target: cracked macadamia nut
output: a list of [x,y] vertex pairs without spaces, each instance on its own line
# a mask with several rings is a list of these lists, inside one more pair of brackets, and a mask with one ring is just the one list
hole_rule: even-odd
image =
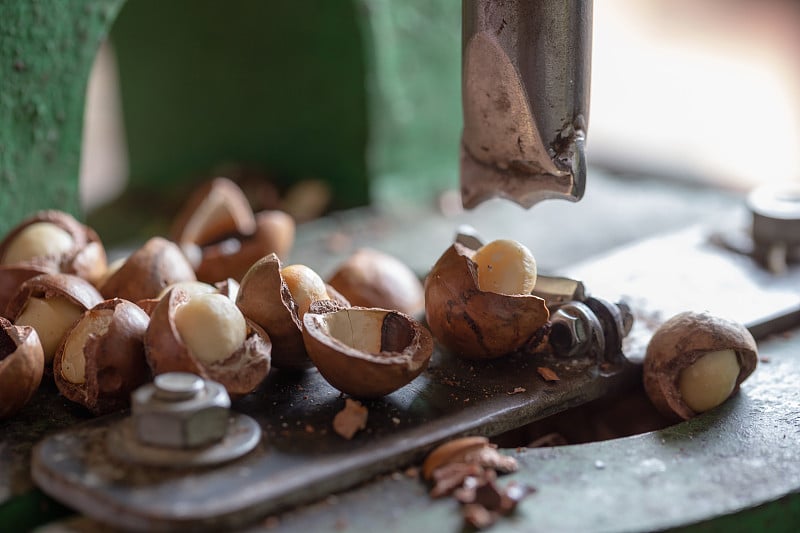
[[77,275],[95,284],[107,269],[107,262],[105,249],[95,231],[79,222],[66,212],[54,210],[38,212],[21,222],[7,234],[0,244],[0,266],[21,265],[39,268],[49,272],[60,272]]
[[645,390],[653,403],[662,413],[673,418],[689,419],[698,414],[717,407],[738,391],[739,386],[757,367],[757,348],[753,337],[743,325],[704,313],[685,312],[674,316],[657,329],[648,346],[643,368]]
[[338,267],[327,282],[338,291],[354,306],[393,309],[413,316],[424,311],[424,293],[422,284],[416,274],[405,264],[395,257],[379,251],[365,248],[357,251]]
[[44,354],[36,332],[33,328],[26,326],[16,326],[6,319],[0,316],[0,420],[14,415],[28,403],[38,389],[43,375],[44,365]]
[[242,279],[236,302],[245,317],[264,329],[272,341],[272,363],[279,369],[302,370],[312,365],[303,342],[302,327],[302,316],[316,299],[331,300],[343,306],[350,306],[348,302],[331,287],[325,285],[317,274],[310,268],[300,265],[283,268],[277,254],[270,254],[256,262]]
[[530,294],[534,287],[537,276],[536,262],[529,249],[517,241],[502,239],[493,241],[483,246],[476,251],[472,259],[477,266],[478,278],[478,285],[481,290],[494,292],[499,294],[514,295]]
[[5,313],[17,325],[31,326],[36,330],[44,351],[46,368],[50,369],[56,350],[72,324],[88,309],[101,302],[103,298],[89,282],[77,276],[66,274],[41,274],[24,282],[9,303]]
[[145,337],[145,349],[148,362],[156,375],[168,372],[190,372],[221,383],[231,395],[238,396],[252,392],[269,375],[272,345],[269,336],[256,324],[245,318],[239,309],[229,297],[219,293],[191,295],[179,288],[175,288],[159,301],[152,313]]
[[307,352],[322,376],[335,388],[352,396],[363,398],[376,398],[391,393],[415,379],[427,366],[433,351],[433,342],[430,332],[412,317],[399,312],[381,309],[353,307],[330,311],[318,303],[313,305],[304,318],[303,336]]
[[[451,353],[467,359],[489,359],[503,356],[529,346],[533,348],[549,318],[549,311],[543,299],[530,294],[503,294],[490,290],[484,290],[479,284],[479,265],[474,260],[476,252],[458,243],[454,243],[439,259],[425,280],[425,304],[427,321],[436,340]],[[530,276],[521,278],[525,287],[533,283]],[[490,247],[485,259],[492,264],[493,254]],[[520,251],[517,247],[511,247],[513,255]]]
[[139,306],[122,299],[110,299],[102,302],[83,313],[66,334],[54,359],[54,379],[61,393],[70,400],[86,407],[95,414],[108,413],[128,406],[131,392],[150,379],[150,371],[144,354],[144,336],[150,319]]

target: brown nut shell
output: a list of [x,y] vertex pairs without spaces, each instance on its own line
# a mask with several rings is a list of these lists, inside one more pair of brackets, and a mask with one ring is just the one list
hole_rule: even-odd
[[11,299],[16,293],[21,285],[27,280],[40,274],[51,273],[58,272],[55,270],[45,266],[29,264],[25,265],[16,264],[18,265],[0,265],[0,312],[3,312]]
[[191,243],[203,246],[222,239],[231,234],[250,235],[256,230],[256,221],[248,200],[241,188],[235,182],[223,177],[217,177],[205,183],[192,193],[175,219],[170,232],[171,239],[177,243]]
[[474,251],[455,242],[438,260],[425,280],[425,303],[427,322],[436,340],[452,353],[467,359],[488,359],[500,357],[520,349],[549,320],[549,312],[543,299],[532,295],[507,295],[482,291],[478,288],[476,267],[471,258]]
[[97,233],[91,228],[79,222],[71,215],[65,212],[56,210],[45,210],[36,213],[21,222],[10,231],[0,244],[0,260],[4,256],[8,247],[23,230],[34,223],[45,222],[50,223],[69,233],[73,241],[72,249],[58,257],[39,257],[32,260],[29,264],[46,270],[73,274],[83,278],[94,284],[102,277],[107,267],[107,259],[105,249]]
[[[117,298],[104,301],[86,311],[68,332],[59,347],[54,360],[54,379],[59,390],[67,399],[82,405],[97,415],[108,413],[127,407],[130,402],[130,393],[150,379],[150,371],[145,358],[144,337],[150,319],[140,307],[128,301]],[[73,383],[65,378],[62,367],[67,347],[71,345],[70,338],[86,338],[85,344],[80,348],[85,362],[84,383]]]
[[316,312],[326,306],[313,303],[311,309],[304,317],[303,337],[307,352],[322,376],[335,388],[349,395],[360,398],[377,398],[391,393],[409,383],[427,368],[433,349],[433,340],[429,331],[412,317],[394,310],[354,307],[322,312]]
[[430,452],[423,463],[422,470],[423,478],[427,480],[431,479],[433,472],[437,469],[451,463],[463,461],[466,456],[470,453],[490,446],[489,438],[481,436],[469,436],[448,441],[440,445]]
[[196,270],[198,279],[211,284],[229,277],[240,281],[252,265],[267,254],[274,253],[281,258],[286,258],[294,243],[295,229],[295,220],[283,211],[273,210],[259,212],[256,216],[256,230],[250,235],[238,235],[217,243],[202,247],[201,252],[202,259]]
[[153,237],[131,255],[118,270],[111,275],[99,289],[105,298],[121,298],[134,302],[156,297],[166,286],[182,281],[196,281],[196,276],[192,267],[178,246],[172,242],[160,237]]
[[5,318],[0,317],[0,420],[14,415],[28,403],[38,389],[43,375],[44,363],[44,356],[42,347],[37,334],[33,328],[26,326],[15,326]]
[[85,311],[104,300],[95,287],[86,280],[77,276],[63,273],[50,273],[35,276],[25,281],[19,288],[17,292],[10,300],[5,313],[10,320],[15,321],[23,310],[29,298],[43,298],[62,297],[80,307]]
[[424,311],[424,292],[422,284],[414,272],[403,262],[391,255],[372,249],[364,248],[357,251],[341,264],[327,282],[336,289],[354,306],[369,307],[377,307],[396,310],[409,315],[415,315]]
[[175,371],[194,373],[204,378],[213,380],[222,384],[232,396],[239,396],[252,392],[267,376],[270,370],[272,345],[270,338],[265,331],[246,317],[247,331],[244,343],[226,359],[210,364],[204,364],[193,355],[183,341],[175,323],[176,308],[190,299],[187,293],[179,289],[173,289],[161,300],[152,312],[145,337],[145,347],[146,357],[154,375]]
[[302,329],[297,306],[281,274],[281,260],[273,253],[256,262],[248,271],[241,282],[236,303],[246,318],[252,321],[265,330],[272,342],[272,364],[277,368],[295,370],[308,368],[312,364],[306,353],[302,335]]
[[741,383],[755,370],[758,360],[756,343],[751,334],[743,325],[705,313],[683,312],[669,319],[656,330],[648,345],[643,366],[644,387],[650,399],[661,413],[673,419],[689,419],[697,414],[684,403],[679,390],[678,381],[682,370],[690,366],[706,353],[730,349],[736,353],[740,369],[731,396],[737,392]]

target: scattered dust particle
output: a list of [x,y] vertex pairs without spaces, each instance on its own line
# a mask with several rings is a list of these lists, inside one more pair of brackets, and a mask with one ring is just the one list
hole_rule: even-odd
[[315,429],[312,425],[306,424],[305,428],[305,432],[311,434],[315,433]]
[[554,381],[559,381],[560,379],[556,373],[551,369],[547,367],[537,367],[537,371],[544,380],[549,382]]
[[405,476],[412,479],[416,479],[419,478],[420,472],[419,468],[417,467],[408,467],[404,472]]
[[395,481],[398,481],[402,479],[403,475],[401,472],[395,471],[390,476],[391,479]]
[[398,425],[401,423],[400,419],[396,417],[392,417],[391,420],[393,424]]
[[350,440],[360,430],[365,429],[369,410],[357,401],[347,398],[344,408],[335,415],[333,422],[334,431],[345,439]]
[[771,359],[767,356],[763,356],[759,357],[759,362],[764,363],[770,363],[771,361]]
[[522,387],[516,387],[511,391],[506,393],[509,395],[512,395],[526,392],[526,389]]
[[468,403],[470,400],[470,398],[465,398],[463,401],[463,403]]
[[288,427],[288,423],[286,422],[282,422],[281,425],[281,427],[286,428]]
[[342,517],[338,517],[335,522],[335,526],[334,526],[337,531],[340,531],[348,528],[349,524],[346,518]]
[[280,521],[278,517],[272,516],[268,516],[263,522],[263,526],[267,529],[272,529],[277,527],[280,525]]

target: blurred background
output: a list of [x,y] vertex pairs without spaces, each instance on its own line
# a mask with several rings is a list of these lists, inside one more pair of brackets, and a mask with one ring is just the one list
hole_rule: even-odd
[[[451,193],[458,188],[458,144],[461,126],[460,77],[460,1],[395,2],[379,0],[281,2],[180,0],[157,4],[146,0],[127,0],[98,54],[89,83],[81,164],[81,202],[106,239],[115,240],[115,228],[139,227],[147,235],[160,231],[154,212],[171,213],[195,183],[215,175],[226,175],[240,183],[256,202],[285,208],[299,202],[309,216],[364,205],[428,204],[439,209],[459,211]],[[591,115],[587,150],[592,173],[713,186],[738,195],[759,184],[798,180],[800,151],[800,3],[789,0],[603,0],[595,3]]]

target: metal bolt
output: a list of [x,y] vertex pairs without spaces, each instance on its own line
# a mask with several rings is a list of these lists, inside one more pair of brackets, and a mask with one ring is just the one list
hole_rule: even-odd
[[156,376],[154,382],[141,387],[132,394],[132,417],[137,439],[144,444],[169,448],[193,448],[208,445],[222,440],[228,431],[230,399],[224,387],[218,383],[203,379],[193,374],[176,372]]
[[558,355],[564,357],[575,357],[589,355],[600,358],[605,351],[605,338],[603,334],[602,326],[592,310],[585,304],[574,300],[558,308],[551,317],[551,323],[550,342]]

